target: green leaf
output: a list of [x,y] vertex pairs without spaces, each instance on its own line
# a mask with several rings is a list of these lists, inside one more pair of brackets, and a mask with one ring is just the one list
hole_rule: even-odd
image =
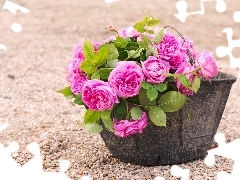
[[141,87],[139,94],[139,101],[142,106],[143,104],[144,109],[150,110],[149,109],[151,108],[148,108],[156,105],[156,100],[150,101],[147,95],[147,90],[146,90],[142,88]]
[[111,111],[109,110],[104,110],[106,111],[101,111],[101,115],[102,121],[106,128],[111,131],[113,132],[113,122],[111,118]]
[[82,100],[82,94],[78,94],[80,95],[77,95],[74,101],[74,103],[80,105],[84,105],[84,104]]
[[141,34],[141,37],[143,41],[149,45],[153,44],[152,43],[152,42],[149,37],[143,34]]
[[126,47],[126,50],[130,51],[131,50],[138,50],[139,48],[139,43],[137,42],[129,42]]
[[162,111],[169,112],[173,112],[178,110],[181,109],[184,104],[185,104],[186,100],[186,96],[178,92],[174,91],[170,91],[166,93],[160,97],[159,102],[160,107],[164,110]]
[[158,51],[156,47],[155,46],[151,46],[150,48],[150,52],[153,56],[158,57]]
[[141,52],[141,51],[144,49],[140,48],[136,50],[131,50],[126,52],[128,52],[128,58],[138,58],[139,57]]
[[120,103],[115,106],[116,107],[116,111],[120,114],[125,115],[127,114],[127,106],[125,102],[123,101],[120,102]]
[[144,81],[141,83],[141,87],[145,89],[147,89],[151,87],[153,87],[153,85],[151,83]]
[[128,41],[123,38],[119,36],[118,37],[117,35],[116,40],[114,43],[115,46],[121,48],[125,48],[127,46],[128,42]]
[[107,119],[102,119],[102,121],[104,125],[109,131],[114,132],[114,129],[113,128],[114,124],[112,120],[111,119],[105,120]]
[[102,119],[109,120],[111,120],[111,111],[109,110],[104,110],[106,111],[101,111],[100,114]]
[[100,117],[100,112],[98,111],[96,111],[88,109],[85,113],[84,118],[84,122],[85,124],[90,123],[95,123],[99,120],[101,116]]
[[113,109],[114,116],[118,121],[124,119],[126,119],[127,113],[127,107],[125,101],[120,101],[120,103],[116,104],[114,108]]
[[130,109],[132,119],[135,120],[139,119],[141,117],[142,113],[142,111],[140,107],[138,106],[133,107],[131,110]]
[[152,34],[154,34],[154,31],[152,30],[147,30],[147,33]]
[[96,68],[93,63],[92,61],[88,60],[84,60],[81,64],[81,69],[87,74],[92,74],[96,69]]
[[115,68],[118,61],[119,63],[119,60],[117,59],[113,60],[108,60],[107,62],[107,66],[108,64],[109,68]]
[[73,92],[71,91],[71,87],[69,86],[63,89],[55,91],[62,94],[68,99],[73,98],[75,96]]
[[196,75],[192,84],[192,89],[196,94],[198,90],[199,90],[201,82],[201,79]]
[[138,41],[139,47],[140,48],[146,49],[148,46],[148,44],[147,43],[142,41]]
[[140,56],[140,61],[145,61],[146,60],[146,56],[145,56],[143,51],[141,51]]
[[156,19],[152,19],[151,21],[150,19],[147,23],[148,26],[155,26],[159,24],[160,22],[160,20]]
[[83,52],[85,59],[92,60],[94,57],[94,47],[91,42],[90,40],[86,39],[83,46]]
[[167,85],[162,83],[159,84],[155,84],[152,86],[160,92],[162,92],[166,90],[167,89]]
[[112,44],[106,44],[101,47],[105,47],[106,48],[108,52],[108,56],[107,60],[114,60],[118,58],[119,54],[117,48]]
[[161,28],[156,34],[154,40],[154,44],[158,44],[162,41],[164,34],[164,28]]
[[139,23],[135,23],[133,27],[134,27],[134,30],[135,28],[138,32],[142,32],[142,33],[146,31],[145,27],[145,23],[143,22],[137,22]]
[[85,124],[84,127],[89,133],[99,133],[103,130],[102,126],[97,123],[87,123],[89,124]]
[[145,53],[147,59],[151,54],[150,47],[146,49],[146,55]]
[[157,126],[165,126],[166,128],[166,117],[167,119],[165,112],[159,107],[155,106],[151,109],[150,109],[148,114],[151,121]]
[[180,75],[178,78],[181,84],[185,86],[187,88],[189,88],[191,84],[190,80],[184,75]]
[[98,79],[99,80],[100,79],[100,75],[99,71],[95,71],[97,72],[94,72],[91,76],[92,81],[94,79]]
[[103,65],[106,61],[108,57],[108,51],[105,47],[101,47],[97,52],[94,57],[93,59],[93,63],[97,65],[98,66],[99,66]]
[[109,68],[100,68],[99,70],[99,74],[102,80],[103,79],[108,79],[109,76],[111,72],[111,69]]
[[158,91],[153,87],[151,87],[147,89],[147,95],[151,102],[152,101],[156,99],[158,95]]

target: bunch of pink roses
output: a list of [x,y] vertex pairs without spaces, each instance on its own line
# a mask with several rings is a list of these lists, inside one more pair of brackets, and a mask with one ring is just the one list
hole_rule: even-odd
[[142,133],[147,126],[149,120],[157,126],[166,126],[167,117],[165,112],[172,112],[177,111],[182,108],[186,102],[186,97],[198,92],[202,78],[210,80],[218,74],[218,70],[212,53],[206,51],[200,52],[195,51],[193,42],[189,38],[181,36],[179,37],[166,31],[166,27],[156,30],[155,26],[161,22],[151,16],[147,16],[141,21],[137,23],[132,27],[127,28],[117,31],[112,26],[108,29],[117,33],[117,36],[112,36],[102,44],[92,41],[86,40],[75,47],[73,53],[73,59],[67,64],[67,80],[71,85],[58,91],[68,97],[75,98],[74,103],[85,106],[87,108],[82,125],[91,132],[101,132],[104,127],[121,137],[127,137],[133,134]]

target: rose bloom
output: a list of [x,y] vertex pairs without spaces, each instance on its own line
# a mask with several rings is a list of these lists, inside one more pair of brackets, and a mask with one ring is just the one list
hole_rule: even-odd
[[[81,42],[77,45],[74,47],[73,52],[73,58],[82,58],[80,59],[84,58],[83,50],[84,42],[85,41]],[[94,47],[94,48],[95,53],[98,49],[98,48],[100,45],[98,42],[94,41],[90,42],[92,43]]]
[[136,37],[140,36],[140,33],[136,31],[133,27],[127,27],[129,28],[125,28],[118,31],[119,36],[124,38],[129,37]]
[[142,116],[139,119],[135,120],[129,119],[131,120],[122,120],[119,122],[118,123],[116,119],[114,119],[114,134],[123,138],[130,136],[131,134],[142,133],[143,129],[145,129],[147,125],[147,114],[146,112],[142,112]]
[[193,91],[191,90],[192,84],[194,80],[195,76],[193,73],[189,73],[187,72],[195,71],[196,67],[191,65],[189,62],[186,62],[184,63],[177,69],[176,74],[183,74],[188,73],[185,76],[190,80],[190,84],[191,83],[189,88],[186,88],[177,78],[176,83],[177,87],[179,91],[180,92],[185,95],[193,95]]
[[187,37],[184,36],[183,38],[179,37],[178,38],[179,43],[180,47],[179,47],[181,52],[183,52],[187,53],[187,49],[188,51],[189,49],[190,53],[194,52],[194,44],[192,40]]
[[179,51],[180,51],[180,47],[179,42],[175,35],[169,33],[165,33],[163,37],[163,39],[160,43],[155,45],[158,51],[158,54],[160,58],[164,60],[169,61],[176,56],[177,56]]
[[177,70],[182,64],[183,63],[189,61],[189,58],[187,54],[182,52],[179,52],[177,56],[173,57],[172,59],[168,61],[170,66],[172,70]]
[[108,83],[100,80],[95,79],[93,80],[89,80],[83,85],[82,90],[82,99],[85,104],[92,110],[98,110],[102,111],[107,110],[111,110],[113,107],[115,103],[119,103],[117,96],[115,92],[110,86]]
[[163,74],[165,73],[169,73],[170,67],[169,63],[168,62],[157,58],[153,56],[149,56],[147,60],[143,62],[142,63],[142,70],[145,76],[146,81],[154,84],[163,82],[167,76]]
[[214,58],[212,53],[205,51],[204,51],[196,57],[198,63],[201,69],[201,71],[202,77],[208,79],[208,80],[218,75],[218,70],[215,59]]
[[141,67],[136,64],[136,62],[132,61],[121,61],[116,64],[116,68],[114,68],[111,72],[109,76],[108,81],[110,85],[116,92],[119,97],[125,98],[132,97],[138,94],[140,90],[141,86],[141,82],[144,81],[144,75],[143,75]]
[[81,73],[83,74],[79,74],[73,77],[72,76],[71,83],[71,91],[76,95],[80,94],[82,92],[82,88],[84,84],[84,83],[88,81],[88,75]]
[[75,76],[78,76],[79,74],[83,74],[83,72],[80,68],[81,63],[85,60],[80,58],[79,58],[75,58],[71,60],[67,65],[66,72],[67,70],[67,81],[71,83],[72,82],[72,78]]

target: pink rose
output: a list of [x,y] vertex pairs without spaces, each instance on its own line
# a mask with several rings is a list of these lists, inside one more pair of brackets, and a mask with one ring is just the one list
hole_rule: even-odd
[[[73,52],[73,58],[79,58],[84,59],[83,48],[84,42],[80,42],[77,46],[74,47]],[[100,45],[98,42],[92,41],[92,43],[94,47],[94,48],[95,53],[98,49],[98,48]]]
[[92,110],[101,110],[99,111],[107,110],[111,110],[113,107],[115,103],[119,103],[117,96],[115,92],[110,86],[108,83],[103,81],[94,79],[95,80],[89,80],[83,85],[82,90],[82,99],[85,104]]
[[86,83],[88,80],[88,75],[81,73],[83,74],[79,74],[73,77],[72,76],[71,83],[71,91],[76,95],[77,95],[82,92],[82,88],[85,82]]
[[139,119],[135,120],[129,119],[131,120],[122,120],[119,122],[118,123],[116,119],[114,119],[114,134],[123,138],[130,136],[131,134],[142,133],[143,129],[146,128],[147,124],[147,114],[146,112],[142,112],[142,116]]
[[79,76],[78,75],[83,73],[83,72],[80,68],[81,63],[85,60],[84,59],[76,58],[74,58],[74,59],[70,61],[67,65],[66,72],[67,70],[67,81],[71,83],[72,82],[72,78],[75,76]]
[[[181,38],[183,37],[179,37],[178,39],[180,46],[180,51],[183,52],[187,53],[187,50],[191,51],[190,52],[190,53],[194,52],[194,44],[192,40],[187,37],[185,37]],[[182,39],[184,38],[184,40]]]
[[125,28],[118,31],[119,36],[124,38],[129,37],[136,37],[140,36],[140,33],[136,31],[133,27],[127,27],[129,28]]
[[117,63],[116,68],[112,70],[109,76],[108,81],[110,85],[116,92],[119,97],[125,98],[132,97],[138,94],[140,90],[141,86],[140,85],[143,80],[144,82],[144,75],[143,75],[141,67],[136,64],[136,62],[132,61],[121,61]]
[[193,66],[188,62],[185,62],[177,69],[176,74],[185,74],[185,76],[190,80],[190,84],[191,83],[189,88],[186,88],[177,78],[176,83],[177,87],[179,91],[180,92],[185,95],[193,95],[193,90],[191,90],[192,84],[195,77],[196,76],[192,73],[190,73],[196,69],[196,68],[197,67]]
[[214,58],[212,53],[205,51],[204,51],[196,57],[198,63],[201,69],[201,71],[202,77],[208,79],[208,80],[218,75],[218,70],[215,59]]
[[149,56],[147,60],[143,62],[142,63],[142,70],[145,76],[146,81],[154,84],[163,82],[167,76],[163,74],[165,73],[169,73],[170,67],[169,63],[168,62],[157,58],[153,56]]
[[160,58],[164,60],[169,61],[176,56],[177,56],[180,49],[179,41],[178,40],[175,35],[169,33],[165,33],[163,37],[163,39],[159,44],[155,45],[158,51],[158,54]]
[[168,61],[170,66],[172,70],[177,70],[178,68],[179,67],[180,67],[182,63],[190,61],[189,60],[189,58],[187,54],[185,53],[179,52],[177,55],[170,60]]

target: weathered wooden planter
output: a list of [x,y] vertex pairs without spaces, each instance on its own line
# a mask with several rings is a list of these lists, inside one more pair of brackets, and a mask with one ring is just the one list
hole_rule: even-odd
[[[111,132],[105,129],[101,132],[101,136],[107,147],[114,157],[124,162],[142,165],[166,165],[177,164],[186,162],[197,159],[204,158],[211,145],[212,145],[213,139],[218,127],[231,89],[232,85],[236,80],[236,77],[225,73],[219,73],[219,75],[210,82],[206,80],[202,81],[201,87],[196,95],[189,98],[192,100],[179,111],[167,114],[167,127],[158,127],[154,125],[149,121],[147,128],[140,134],[134,134],[127,138],[121,138],[116,136]],[[190,119],[188,119],[188,111],[190,114]]]

